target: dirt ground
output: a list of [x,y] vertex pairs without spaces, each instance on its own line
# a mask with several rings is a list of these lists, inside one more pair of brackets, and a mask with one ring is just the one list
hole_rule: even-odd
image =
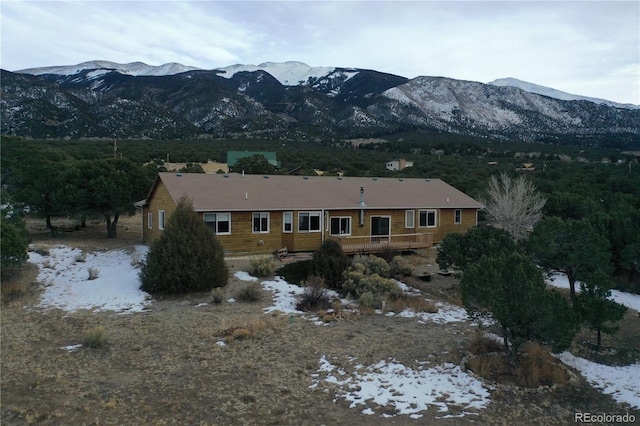
[[[362,407],[352,409],[328,383],[310,389],[322,354],[348,370],[350,356],[367,365],[392,358],[413,368],[423,361],[459,363],[477,330],[468,323],[422,324],[413,319],[372,315],[354,315],[321,327],[303,317],[262,313],[272,302],[266,290],[262,302],[211,304],[211,293],[156,299],[148,312],[125,315],[87,312],[67,313],[59,310],[39,311],[29,309],[39,298],[35,267],[30,267],[20,279],[28,283],[26,294],[4,299],[1,306],[1,424],[6,425],[40,424],[47,425],[396,425],[414,424],[559,425],[574,423],[574,412],[633,414],[640,420],[640,411],[629,409],[591,387],[583,380],[548,391],[493,387],[488,407],[472,415],[443,419],[435,407],[421,413],[425,416],[415,421],[404,414],[388,418],[362,414]],[[34,242],[63,244],[87,250],[125,248],[140,243],[140,229],[134,218],[122,222],[118,240],[108,240],[102,224],[89,224],[89,229],[63,233],[54,240],[30,223]],[[457,279],[434,274],[431,283],[414,280],[408,284],[418,286],[433,300],[457,301]],[[606,340],[604,345],[640,347],[638,313],[629,314],[618,336]],[[70,352],[59,348],[80,342],[87,330],[100,326],[105,328],[109,343],[101,348],[83,348]],[[243,327],[256,330],[253,337],[223,346],[216,344],[232,329]],[[434,270],[433,259],[416,260],[416,271]],[[233,278],[225,289],[225,299],[233,296],[242,283]],[[247,270],[247,260],[228,260],[231,271]],[[376,407],[390,413],[391,407]],[[455,416],[460,410],[447,413]]]

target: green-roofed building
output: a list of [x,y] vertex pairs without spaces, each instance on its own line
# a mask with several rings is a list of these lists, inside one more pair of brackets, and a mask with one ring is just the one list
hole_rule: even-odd
[[233,167],[240,159],[256,155],[260,155],[264,156],[271,165],[277,168],[280,168],[281,164],[278,160],[275,152],[257,151],[227,151],[227,167]]

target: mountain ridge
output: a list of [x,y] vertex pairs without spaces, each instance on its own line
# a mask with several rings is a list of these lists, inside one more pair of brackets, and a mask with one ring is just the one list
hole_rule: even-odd
[[600,144],[633,147],[640,145],[640,109],[624,108],[583,100],[560,100],[512,86],[425,76],[410,79],[373,70],[331,67],[311,67],[301,62],[265,63],[255,66],[236,65],[215,70],[185,69],[179,64],[165,64],[155,68],[142,63],[120,64],[120,70],[110,62],[93,61],[66,68],[39,68],[31,74],[2,71],[2,133],[30,137],[73,137],[175,138],[214,137],[340,138],[377,136],[410,129],[422,128],[486,138],[560,143],[568,138],[587,145]]
[[[204,69],[172,62],[157,66],[149,65],[143,62],[135,62],[124,64],[103,60],[93,60],[74,65],[38,67],[12,71],[16,73],[23,73],[35,75],[49,74],[70,75],[89,69],[108,69],[115,70],[124,74],[137,76],[142,75],[151,75],[155,76],[172,75],[184,72]],[[287,61],[285,62],[265,62],[258,65],[248,64],[234,64],[229,66],[215,68],[211,71],[220,71],[221,76],[230,78],[238,72],[246,72],[265,71],[273,76],[284,85],[295,85],[308,83],[309,79],[317,79],[325,76],[337,69],[356,71],[354,68],[325,67],[313,67],[299,61]],[[491,85],[516,87],[523,90],[561,100],[584,100],[596,103],[602,103],[621,108],[640,108],[640,104],[622,103],[604,99],[573,94],[545,86],[511,77],[496,79],[486,83]],[[416,76],[420,77],[433,77],[431,76]]]

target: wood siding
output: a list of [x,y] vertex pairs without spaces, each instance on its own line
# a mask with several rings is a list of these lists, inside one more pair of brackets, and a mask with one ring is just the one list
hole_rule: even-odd
[[[223,211],[211,213],[231,213],[231,233],[227,235],[217,235],[226,253],[259,253],[270,254],[285,246],[291,252],[313,251],[321,246],[323,239],[331,238],[331,218],[346,217],[351,219],[350,236],[371,236],[371,217],[390,217],[390,235],[418,233],[432,233],[434,243],[439,243],[448,233],[455,232],[463,233],[471,227],[476,225],[476,209],[461,209],[461,224],[455,224],[455,209],[411,209],[414,213],[414,227],[406,227],[405,218],[407,209],[370,210],[364,209],[364,223],[360,225],[361,209],[335,210],[321,212],[321,232],[299,232],[299,210],[290,210],[293,214],[292,233],[283,232],[283,211],[271,211],[262,213],[269,213],[269,232],[263,233],[253,232],[253,213],[260,213],[259,211],[253,212]],[[159,181],[150,195],[148,204],[143,207],[143,237],[146,242],[151,242],[160,237],[162,232],[158,226],[158,211],[165,210],[165,227],[175,209],[175,204],[163,182]],[[419,227],[419,212],[422,210],[436,211],[436,227]],[[148,213],[152,213],[152,226],[149,230],[148,221]],[[203,219],[206,212],[199,212]]]
[[[176,205],[164,184],[160,180],[150,195],[148,204],[143,207],[143,238],[145,242],[150,242],[160,237],[162,230],[159,229],[159,210],[165,210],[165,227],[168,222],[170,216],[175,211]],[[148,218],[150,212],[152,216],[151,230],[149,227]]]

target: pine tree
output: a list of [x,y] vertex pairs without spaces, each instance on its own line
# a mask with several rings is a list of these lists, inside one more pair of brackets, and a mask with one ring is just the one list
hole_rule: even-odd
[[502,328],[506,352],[510,354],[512,360],[516,361],[518,348],[526,342],[538,340],[553,345],[555,350],[562,350],[570,344],[576,332],[578,322],[565,300],[555,293],[547,291],[541,271],[524,255],[513,253],[496,257],[484,257],[467,268],[461,280],[462,296],[463,303],[470,313],[489,313]]
[[150,251],[140,273],[142,284],[141,289],[152,294],[159,293],[181,293],[209,291],[213,288],[225,286],[228,281],[228,269],[225,263],[223,249],[220,243],[206,226],[200,216],[194,211],[190,200],[182,198],[178,203],[175,211],[169,219],[162,236],[152,244]]
[[620,326],[610,325],[607,323],[614,323],[622,320],[628,308],[610,299],[611,295],[610,282],[607,276],[602,273],[597,273],[580,283],[581,291],[575,301],[575,307],[582,317],[583,321],[587,324],[589,328],[597,333],[597,350],[599,351],[601,347],[601,333],[611,334],[616,333]]

